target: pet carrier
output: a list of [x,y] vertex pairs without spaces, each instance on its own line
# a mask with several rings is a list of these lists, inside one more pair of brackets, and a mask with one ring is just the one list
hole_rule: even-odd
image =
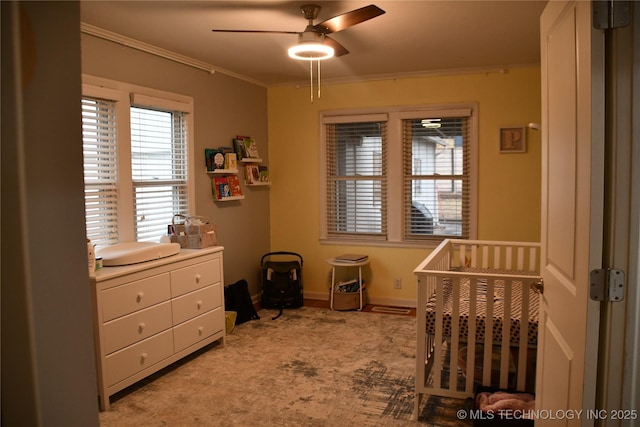
[[[261,300],[262,308],[276,308],[280,310],[273,320],[277,319],[282,313],[284,308],[300,308],[303,304],[302,268],[303,260],[301,255],[291,252],[272,252],[264,255],[261,260],[262,276],[262,281]],[[274,259],[283,259],[284,256],[284,260],[277,261]]]

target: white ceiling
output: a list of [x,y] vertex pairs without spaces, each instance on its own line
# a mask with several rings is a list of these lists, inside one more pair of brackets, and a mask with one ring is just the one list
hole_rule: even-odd
[[[521,1],[458,1],[414,0],[410,1],[314,1],[323,7],[315,23],[372,3],[385,10],[385,14],[331,35],[337,41],[349,50],[349,54],[322,62],[322,82],[355,80],[408,75],[419,75],[458,70],[478,70],[540,64],[539,17],[547,0]],[[81,0],[81,22],[210,64],[215,68],[264,85],[308,83],[309,65],[307,61],[296,61],[287,56],[287,48],[297,43],[296,35],[215,33],[210,29],[239,29],[303,31],[307,24],[299,7],[312,1],[241,0],[231,1],[103,1]]]

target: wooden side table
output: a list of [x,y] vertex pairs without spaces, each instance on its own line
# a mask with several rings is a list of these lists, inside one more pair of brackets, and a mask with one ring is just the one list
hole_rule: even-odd
[[331,286],[330,293],[330,306],[331,310],[334,310],[334,296],[336,285],[335,280],[336,272],[336,268],[358,268],[359,300],[359,306],[358,310],[362,310],[363,306],[363,296],[362,267],[369,264],[369,258],[363,261],[357,262],[345,262],[339,261],[335,259],[329,259],[325,262],[332,266]]

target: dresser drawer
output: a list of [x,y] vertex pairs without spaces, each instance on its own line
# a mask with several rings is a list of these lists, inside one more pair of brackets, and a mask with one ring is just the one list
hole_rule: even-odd
[[173,340],[171,329],[161,333],[110,355],[105,358],[106,368],[106,383],[108,387],[113,385],[169,357],[173,354]]
[[170,299],[170,277],[169,273],[166,273],[146,278],[102,291],[101,294],[101,300],[102,320],[105,322],[116,318]]
[[219,283],[184,295],[172,300],[173,320],[173,324],[176,325],[218,307],[222,306],[221,284]]
[[217,258],[212,260],[200,263],[179,269],[170,272],[171,276],[171,294],[174,297],[217,283],[221,281],[221,274],[220,259]]
[[171,328],[172,322],[171,303],[167,300],[166,302],[133,313],[104,324],[104,338],[105,354],[108,354],[156,334],[164,330]]
[[220,331],[224,328],[224,313],[221,307],[206,313],[193,319],[174,327],[174,337],[175,353],[179,352],[196,343]]

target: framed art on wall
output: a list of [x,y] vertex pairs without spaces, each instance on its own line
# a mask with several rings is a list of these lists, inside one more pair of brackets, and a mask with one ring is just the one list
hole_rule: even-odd
[[521,153],[526,152],[526,133],[524,127],[509,127],[509,128],[500,128],[500,153]]

